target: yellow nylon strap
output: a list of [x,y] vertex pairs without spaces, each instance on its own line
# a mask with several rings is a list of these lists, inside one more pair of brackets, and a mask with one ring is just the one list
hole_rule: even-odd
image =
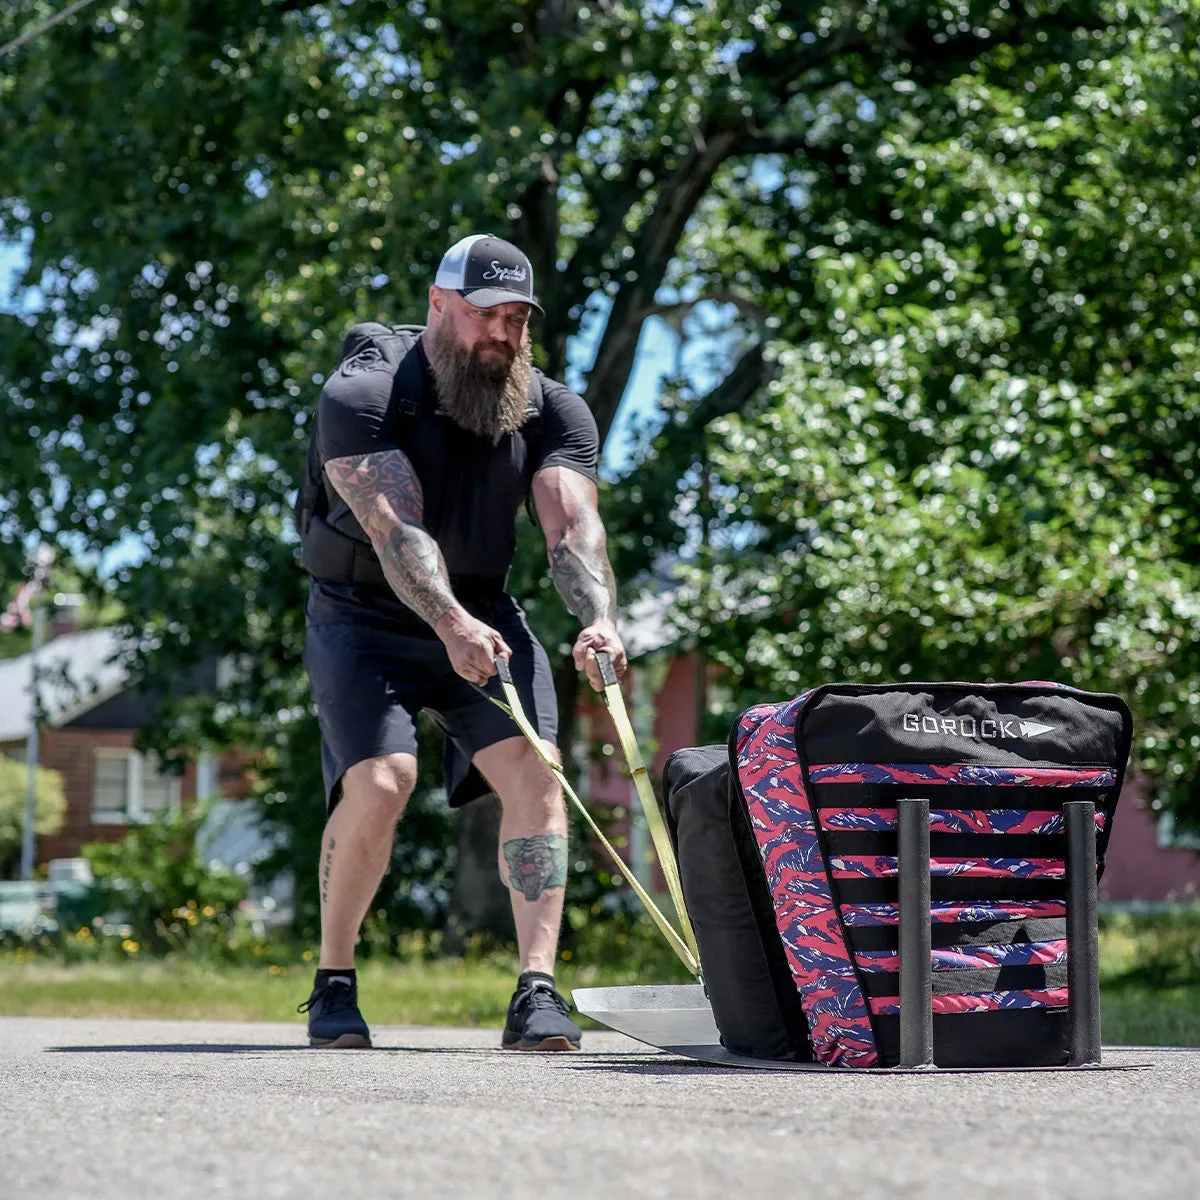
[[694,932],[687,912],[677,863],[667,828],[640,752],[611,658],[607,653],[598,653],[597,658],[604,686],[603,696],[614,724],[623,753],[629,766],[634,784],[675,909],[683,937],[694,957],[699,958]]
[[686,968],[695,976],[700,976],[700,966],[690,923],[685,922],[684,927],[689,938],[686,943],[664,915],[604,834],[570,784],[561,765],[549,754],[536,731],[527,718],[512,679],[507,661],[498,658],[496,665],[507,704],[489,695],[489,699],[512,719],[522,734],[557,777],[567,795],[584,818],[592,831],[614,862]]

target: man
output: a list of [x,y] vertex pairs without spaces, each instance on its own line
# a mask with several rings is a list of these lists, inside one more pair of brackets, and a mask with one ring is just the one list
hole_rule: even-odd
[[532,266],[518,247],[488,235],[474,235],[447,250],[430,291],[427,325],[411,345],[380,326],[356,326],[347,339],[343,361],[322,392],[310,449],[305,563],[313,576],[306,613],[305,662],[320,722],[328,815],[319,864],[322,929],[321,956],[308,1011],[310,1045],[335,1048],[370,1046],[369,1030],[357,1007],[353,944],[389,861],[394,831],[416,782],[415,716],[425,708],[445,732],[447,792],[455,805],[489,787],[502,801],[499,870],[510,891],[520,957],[520,974],[501,1041],[507,1049],[578,1050],[581,1037],[553,980],[567,869],[567,817],[558,781],[508,717],[480,691],[493,678],[497,657],[508,658],[525,710],[552,751],[558,726],[549,659],[504,588],[515,545],[515,515],[530,493],[546,538],[555,585],[583,626],[574,647],[575,665],[600,687],[595,653],[608,652],[621,672],[626,658],[616,626],[615,585],[596,503],[597,429],[584,400],[532,368],[528,321],[535,308]]

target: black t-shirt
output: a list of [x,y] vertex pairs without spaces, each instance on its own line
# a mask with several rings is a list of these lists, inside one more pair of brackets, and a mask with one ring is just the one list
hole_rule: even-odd
[[[377,356],[368,355],[346,360],[327,382],[320,397],[316,434],[320,463],[347,456],[401,450],[410,460],[423,489],[423,524],[439,545],[457,593],[502,591],[516,547],[516,516],[527,495],[533,473],[545,467],[562,466],[595,480],[599,433],[586,401],[562,384],[540,375],[542,405],[538,437],[532,439],[537,461],[531,461],[527,427],[493,440],[465,430],[437,409],[433,378],[423,346],[419,341],[410,352],[420,356],[421,370],[405,376],[421,380],[421,396],[405,396],[418,410],[413,414],[397,413],[392,403],[394,372]],[[313,580],[313,599],[408,612],[383,590]],[[326,482],[331,507],[326,520],[341,532],[365,542],[369,541],[348,507]]]

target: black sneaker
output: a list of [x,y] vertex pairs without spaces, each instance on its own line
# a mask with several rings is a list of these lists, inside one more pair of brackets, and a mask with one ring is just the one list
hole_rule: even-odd
[[570,1019],[568,1004],[555,989],[552,977],[532,972],[521,976],[508,1010],[506,1025],[502,1038],[502,1048],[509,1049],[543,1051],[571,1051],[580,1049],[581,1031]]
[[348,977],[334,976],[315,986],[309,999],[296,1010],[308,1014],[309,1047],[322,1048],[371,1048],[371,1042],[368,1028],[358,1008],[356,982]]

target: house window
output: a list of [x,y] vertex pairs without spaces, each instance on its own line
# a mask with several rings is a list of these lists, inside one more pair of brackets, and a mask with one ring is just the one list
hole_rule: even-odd
[[156,756],[140,754],[132,750],[100,748],[95,751],[95,768],[92,813],[92,822],[119,824],[146,820],[176,806],[179,800],[179,780],[176,776],[161,774]]
[[1193,830],[1177,830],[1175,815],[1169,812],[1160,815],[1157,824],[1157,845],[1160,850],[1183,849],[1200,852],[1200,832]]

